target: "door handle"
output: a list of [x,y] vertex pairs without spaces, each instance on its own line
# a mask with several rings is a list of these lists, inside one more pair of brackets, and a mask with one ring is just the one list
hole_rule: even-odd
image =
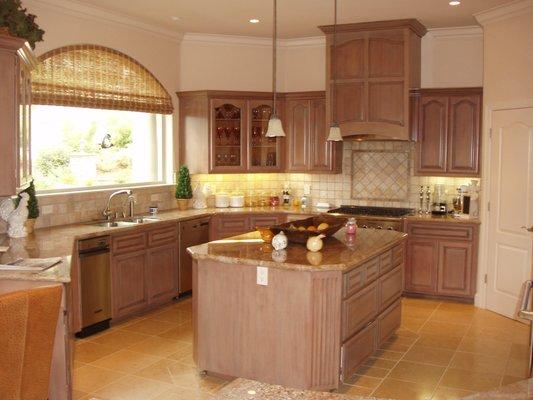
[[529,227],[529,228],[525,226],[520,227],[523,229],[525,229],[529,232],[533,232],[533,226]]

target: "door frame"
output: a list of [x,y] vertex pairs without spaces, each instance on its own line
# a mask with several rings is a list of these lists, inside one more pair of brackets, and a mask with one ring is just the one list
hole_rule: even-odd
[[533,98],[525,98],[514,101],[494,102],[490,104],[486,103],[484,98],[483,114],[482,139],[482,160],[480,200],[480,218],[481,224],[480,228],[479,249],[477,284],[477,291],[475,295],[474,302],[475,306],[486,309],[487,307],[487,289],[486,276],[488,273],[488,259],[487,254],[489,243],[489,219],[488,202],[490,190],[491,172],[490,168],[491,162],[492,139],[490,133],[492,127],[493,113],[496,111],[512,110],[524,108],[533,108]]

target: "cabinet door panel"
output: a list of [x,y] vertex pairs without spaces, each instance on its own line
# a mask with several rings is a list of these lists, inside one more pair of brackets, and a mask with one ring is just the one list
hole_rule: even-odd
[[401,126],[405,125],[404,114],[404,98],[405,90],[403,81],[399,81],[397,82],[385,82],[369,83],[369,122],[381,122]]
[[451,96],[450,101],[449,130],[448,135],[448,165],[447,172],[457,174],[475,175],[479,173],[480,125],[481,111],[481,95],[475,95],[473,96]]
[[444,96],[427,96],[420,99],[420,106],[417,147],[417,163],[416,167],[418,173],[444,173],[446,170],[446,164],[448,109],[448,97]]
[[369,50],[368,61],[369,78],[400,77],[404,75],[404,45],[403,32],[399,31],[398,33],[383,34],[377,33],[372,33],[368,43]]
[[250,221],[249,226],[252,231],[256,226],[266,227],[274,225],[280,224],[282,220],[282,215],[262,214],[264,215],[258,214],[250,214]]
[[307,171],[309,163],[308,157],[309,153],[309,143],[310,115],[310,100],[287,100],[287,138],[289,149],[287,168],[290,171]]
[[176,253],[177,247],[175,243],[167,246],[151,249],[148,252],[148,285],[149,299],[150,303],[156,303],[165,302],[177,295],[177,289],[176,284],[177,280],[176,276],[178,268]]
[[377,343],[379,347],[382,344],[400,327],[401,323],[401,300],[399,299],[394,303],[386,310],[378,316],[377,323]]
[[268,172],[279,171],[282,166],[282,142],[280,138],[266,138],[265,136],[268,126],[268,122],[272,112],[272,101],[266,100],[250,100],[248,108],[248,130],[247,134],[248,150],[248,167],[250,172]]
[[361,38],[343,39],[343,35],[340,33],[337,45],[335,55],[333,55],[333,46],[330,47],[331,51],[330,60],[333,60],[336,67],[336,79],[355,79],[364,77],[364,65],[365,39]]
[[[351,122],[363,122],[365,119],[364,83],[360,82],[337,83],[335,86],[336,100],[336,112],[337,122],[340,124]],[[335,120],[335,115],[331,117]]]
[[390,305],[391,303],[400,298],[403,290],[403,265],[400,265],[379,279],[379,310],[382,311]]
[[449,295],[470,296],[473,294],[471,289],[472,277],[472,244],[463,242],[439,241],[439,248],[438,277],[438,293],[444,295]]
[[140,251],[114,257],[112,259],[113,299],[113,317],[119,317],[127,315],[143,308],[148,304],[147,277],[147,257],[145,251]]
[[343,341],[347,339],[363,327],[369,322],[373,320],[378,313],[379,301],[378,284],[375,282],[370,285],[346,300],[342,304],[342,339]]
[[408,239],[407,264],[405,274],[405,290],[421,293],[433,294],[436,292],[438,253],[437,240]]
[[342,374],[342,378],[348,378],[352,376],[360,365],[374,352],[377,347],[377,327],[375,321],[352,338],[343,344],[342,349],[343,349],[342,353],[343,355],[341,360]]
[[329,127],[326,127],[326,103],[325,99],[316,99],[311,101],[311,119],[309,140],[310,144],[310,169],[314,171],[331,171],[335,167],[332,165],[333,159],[334,143],[326,141],[329,133]]

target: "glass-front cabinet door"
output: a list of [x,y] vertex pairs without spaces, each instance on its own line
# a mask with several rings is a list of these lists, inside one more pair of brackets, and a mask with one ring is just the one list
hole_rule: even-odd
[[246,101],[242,100],[229,100],[213,99],[211,109],[212,114],[211,121],[211,172],[215,173],[220,172],[245,172],[247,167],[246,158],[246,136],[244,133],[246,129]]
[[282,165],[281,154],[281,140],[278,138],[270,138],[266,137],[269,119],[272,113],[272,102],[263,100],[251,100],[249,104],[248,144],[248,150],[249,158],[248,162],[249,170],[255,172],[262,172],[279,171]]

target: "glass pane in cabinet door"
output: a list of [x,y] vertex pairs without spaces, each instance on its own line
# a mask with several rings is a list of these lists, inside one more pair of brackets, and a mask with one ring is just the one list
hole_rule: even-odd
[[241,165],[241,109],[231,104],[225,104],[215,108],[215,133],[214,142],[215,166],[220,167],[228,166],[231,167]]
[[250,137],[251,161],[252,167],[273,167],[277,166],[277,139],[266,137],[269,119],[272,112],[272,107],[269,105],[263,104],[252,108],[252,119]]

